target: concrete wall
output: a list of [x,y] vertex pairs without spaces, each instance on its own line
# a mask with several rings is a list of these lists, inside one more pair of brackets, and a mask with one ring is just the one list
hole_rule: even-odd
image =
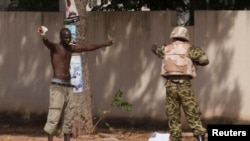
[[49,81],[51,77],[51,67],[50,63],[49,52],[43,45],[39,35],[37,33],[37,27],[41,25],[45,25],[49,27],[48,36],[53,40],[57,40],[58,35],[58,31],[62,26],[63,22],[63,17],[61,13],[37,13],[21,12],[17,13],[13,12],[0,12],[1,19],[0,26],[1,35],[0,44],[0,73],[1,77],[0,82],[0,111],[19,112],[29,115],[32,112],[41,113],[47,110],[48,106],[48,91]]
[[154,42],[161,44],[165,43],[169,32],[171,31],[170,24],[170,13],[166,12],[127,12],[103,13],[101,14],[93,12],[88,18],[87,39],[91,42],[101,42],[109,39],[113,39],[115,43],[114,47],[102,49],[89,54],[90,64],[90,68],[92,92],[95,93],[93,102],[96,107],[108,107],[111,102],[113,96],[118,89],[122,90],[124,93],[124,100],[132,104],[132,111],[128,113],[116,110],[112,110],[114,115],[122,117],[124,116],[132,118],[146,118],[144,117],[152,118],[165,119],[164,109],[165,99],[165,95],[164,82],[159,75],[160,71],[160,64],[161,60],[152,54],[150,48]]
[[[160,66],[161,60],[152,54],[149,47],[154,43],[161,45],[170,41],[169,34],[173,27],[172,23],[171,12],[160,11],[156,12],[89,12],[87,27],[86,42],[96,43],[100,43],[112,38],[116,43],[110,48],[104,48],[88,53],[89,60],[90,78],[91,88],[93,96],[93,108],[109,109],[113,111],[108,115],[112,117],[135,118],[149,118],[157,120],[165,120],[165,94],[164,81],[160,76]],[[202,113],[202,118],[206,121],[214,122],[223,120],[237,122],[250,122],[249,100],[250,98],[249,94],[250,88],[248,85],[249,73],[249,50],[248,43],[250,31],[248,27],[250,15],[249,11],[195,11],[195,25],[187,28],[190,30],[191,42],[203,48],[207,53],[211,63],[205,67],[199,67],[197,79],[193,81],[195,93],[200,104]],[[59,13],[21,13],[2,12],[0,15],[4,20],[0,20],[0,30],[2,33],[0,40],[0,73],[1,77],[0,82],[0,111],[11,111],[24,113],[27,115],[34,112],[39,113],[47,112],[48,102],[48,84],[51,77],[51,69],[48,50],[43,46],[40,38],[36,32],[37,27],[42,24],[49,28],[48,35],[51,39],[58,40],[58,31],[63,25],[63,14]],[[128,112],[123,112],[116,109],[111,109],[110,104],[115,93],[119,89],[124,92],[124,100],[132,104],[132,111]]]
[[249,47],[250,31],[248,27],[250,20],[250,15],[249,11],[222,11],[218,12],[208,11],[200,11],[195,14],[196,18],[195,22],[197,26],[195,26],[194,37],[195,43],[199,45],[204,46],[206,50],[211,62],[209,66],[201,70],[201,74],[196,81],[197,85],[196,89],[203,113],[204,118],[219,117],[230,118],[233,120],[245,121],[249,122],[250,119],[249,102],[250,95],[249,94],[250,89],[249,84],[249,66],[249,52]]

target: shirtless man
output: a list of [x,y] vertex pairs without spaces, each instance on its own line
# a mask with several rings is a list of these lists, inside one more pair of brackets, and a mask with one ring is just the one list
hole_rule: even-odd
[[64,141],[70,141],[70,136],[72,129],[72,122],[74,114],[73,93],[73,86],[70,82],[71,77],[69,67],[70,69],[70,62],[72,53],[78,53],[82,52],[95,50],[101,48],[111,46],[114,42],[111,40],[106,42],[102,44],[92,44],[74,45],[70,44],[71,40],[71,31],[67,28],[62,28],[60,31],[60,42],[58,43],[51,42],[45,35],[46,31],[46,27],[42,26],[38,27],[38,32],[42,38],[44,44],[50,51],[51,62],[53,70],[53,77],[51,81],[50,90],[50,95],[49,108],[48,112],[47,121],[44,128],[45,131],[48,135],[48,141],[53,141],[53,135],[57,134],[59,128],[62,128],[62,132],[64,133]]

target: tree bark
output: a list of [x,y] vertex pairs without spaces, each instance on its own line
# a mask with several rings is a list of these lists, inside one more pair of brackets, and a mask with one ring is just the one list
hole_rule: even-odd
[[[93,125],[92,106],[91,91],[90,87],[89,76],[88,59],[87,52],[85,52],[81,54],[82,60],[82,64],[83,72],[82,70],[83,77],[83,81],[84,89],[83,93],[77,93],[74,98],[76,106],[75,109],[76,111],[73,126],[73,133],[74,137],[78,137],[80,135],[86,134],[90,134],[94,132]],[[79,14],[80,19],[81,20],[75,23],[77,28],[76,29],[77,33],[76,38],[77,36],[77,44],[81,44],[84,43],[87,16],[86,7],[88,1],[86,0],[75,0],[76,7]]]

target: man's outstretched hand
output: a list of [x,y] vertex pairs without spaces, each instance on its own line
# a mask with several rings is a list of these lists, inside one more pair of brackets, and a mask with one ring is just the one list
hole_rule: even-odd
[[106,46],[110,46],[114,44],[113,40],[110,40],[106,42],[105,45]]

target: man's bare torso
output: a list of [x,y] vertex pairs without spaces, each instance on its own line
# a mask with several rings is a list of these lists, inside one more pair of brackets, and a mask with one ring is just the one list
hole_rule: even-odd
[[50,54],[51,56],[51,62],[53,69],[53,78],[56,78],[67,81],[70,81],[70,73],[69,68],[70,70],[71,51],[66,49],[62,45],[58,44],[54,44],[54,50],[51,50]]

